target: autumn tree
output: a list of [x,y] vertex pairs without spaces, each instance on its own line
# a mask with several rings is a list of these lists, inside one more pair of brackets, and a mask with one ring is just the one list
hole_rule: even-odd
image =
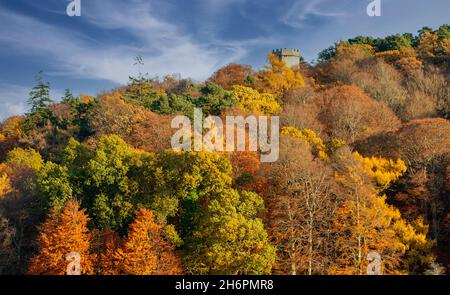
[[16,148],[8,153],[6,162],[0,165],[0,176],[2,182],[4,193],[0,198],[0,211],[4,217],[9,221],[9,225],[15,233],[13,242],[10,246],[14,258],[8,268],[8,273],[13,274],[20,273],[24,273],[28,265],[28,260],[34,251],[34,242],[36,235],[36,226],[42,219],[42,212],[35,207],[39,201],[39,196],[36,184],[37,176],[44,162],[41,156],[34,149],[28,149]]
[[0,270],[0,274],[9,274],[11,271],[11,265],[17,261],[17,254],[16,250],[14,246],[14,240],[16,233],[15,228],[11,225],[9,220],[4,217],[2,213],[0,213]]
[[319,103],[322,107],[320,118],[323,123],[327,126],[330,137],[336,137],[351,142],[359,138],[366,137],[371,134],[383,130],[393,129],[399,125],[399,120],[391,110],[382,102],[375,101],[366,95],[361,89],[356,86],[337,86],[322,93]]
[[5,160],[7,153],[16,147],[20,145],[20,140],[23,138],[24,134],[23,124],[24,120],[22,117],[17,116],[13,116],[5,120],[0,126],[0,161]]
[[231,90],[232,86],[237,85],[246,85],[251,84],[252,67],[248,65],[234,64],[232,63],[220,69],[213,74],[209,79],[209,81],[218,85],[222,87],[227,90]]
[[233,86],[233,94],[239,102],[239,106],[245,111],[250,112],[254,112],[262,114],[275,114],[279,112],[281,108],[276,97],[272,94],[268,93],[259,93],[258,91],[248,87],[242,86]]
[[[416,71],[412,74],[408,76],[408,80],[406,82],[406,87],[410,95],[413,99],[407,103],[406,108],[411,104],[419,110],[425,110],[426,115],[428,111],[428,117],[436,116],[436,114],[444,118],[450,118],[450,88],[448,84],[449,83],[442,70],[434,66],[429,66],[421,71]],[[414,104],[414,99],[419,100]],[[416,117],[412,119],[418,119],[421,117]]]
[[331,273],[346,274],[361,274],[365,273],[367,265],[366,255],[373,250],[381,255],[383,273],[391,274],[408,272],[408,256],[419,248],[428,253],[433,245],[426,238],[426,232],[419,231],[402,219],[400,212],[392,206],[386,203],[386,196],[381,193],[388,185],[399,178],[406,170],[406,166],[400,160],[396,162],[373,158],[369,159],[361,157],[357,153],[351,154],[343,150],[337,156],[337,181],[342,185],[342,202],[337,211],[334,226],[336,238],[336,263],[331,269]]
[[294,137],[283,136],[280,150],[280,158],[273,166],[271,172],[271,195],[268,200],[269,212],[267,219],[270,226],[270,230],[278,249],[275,269],[275,273],[279,272],[292,275],[305,274],[323,274],[327,272],[331,257],[327,256],[330,246],[334,242],[327,237],[332,223],[334,207],[332,190],[333,182],[332,171],[319,158],[314,159],[308,144]]
[[6,195],[12,191],[11,183],[8,175],[6,172],[6,168],[7,168],[5,164],[0,164],[0,199],[1,199]]
[[427,59],[435,57],[437,53],[439,46],[439,36],[436,34],[432,32],[426,32],[421,36],[417,50],[420,57],[424,59]]
[[151,112],[143,107],[138,106],[125,102],[121,97],[120,92],[116,92],[106,93],[100,96],[98,104],[93,111],[94,114],[91,122],[92,128],[95,132],[95,137],[98,139],[105,135],[114,134],[121,136],[127,143],[137,148],[152,152],[164,150],[170,147],[170,137],[172,133],[170,126],[170,118],[166,116],[156,114]]
[[397,71],[395,67],[381,60],[375,60],[377,61],[372,61],[365,64],[361,68],[352,78],[352,82],[357,85],[369,95],[374,100],[385,102],[397,115],[401,115],[407,98],[407,93],[402,84],[402,75]]
[[359,44],[351,44],[347,42],[338,42],[333,46],[319,53],[319,60],[320,62],[316,70],[317,71],[319,80],[325,82],[332,82],[344,84],[351,84],[353,77],[360,69],[360,64],[373,56],[373,47],[369,45]]
[[65,275],[67,267],[66,255],[72,252],[79,253],[81,258],[81,272],[84,274],[91,274],[93,269],[90,251],[90,241],[91,237],[87,225],[89,219],[86,215],[84,210],[80,210],[78,202],[74,200],[70,200],[66,205],[61,213],[54,212],[50,213],[46,221],[39,227],[38,248],[38,253],[32,258],[29,266],[28,273],[38,275],[46,274],[49,275]]
[[304,81],[302,75],[297,71],[295,71],[287,66],[284,61],[280,60],[277,56],[273,54],[268,54],[268,65],[264,68],[266,69],[255,74],[255,86],[258,91],[262,93],[269,93],[274,94],[277,98],[281,98],[285,92],[289,90],[294,87],[304,87]]
[[124,242],[123,246],[117,250],[113,257],[118,263],[118,273],[122,274],[143,275],[166,275],[181,274],[182,270],[181,261],[176,252],[174,246],[162,238],[162,226],[155,222],[153,212],[145,209],[140,209],[129,229],[127,238]]
[[115,275],[119,274],[120,267],[119,262],[114,256],[123,242],[123,238],[119,236],[116,232],[108,228],[100,230],[94,230],[92,234],[92,248],[94,252],[95,262],[94,260],[95,272],[96,274],[107,275]]
[[299,130],[297,128],[290,126],[282,127],[281,134],[284,135],[300,139],[305,142],[310,146],[311,150],[315,156],[319,157],[327,161],[328,157],[326,152],[327,148],[321,138],[317,136],[315,132],[309,129]]
[[193,218],[192,229],[189,236],[185,238],[187,252],[184,260],[187,272],[193,274],[231,274],[235,275],[242,274],[270,274],[275,258],[275,249],[269,242],[263,223],[257,216],[263,205],[263,199],[255,193],[243,191],[239,193],[229,188],[222,191],[217,191],[208,195],[203,204],[197,204],[201,207],[195,211],[195,215],[188,215]]

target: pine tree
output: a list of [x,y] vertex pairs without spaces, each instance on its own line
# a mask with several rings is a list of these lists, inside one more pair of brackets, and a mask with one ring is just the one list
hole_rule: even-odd
[[65,89],[65,93],[63,97],[62,98],[62,103],[64,103],[68,104],[72,106],[76,106],[79,101],[79,99],[75,97],[72,93],[70,89],[66,88],[68,89]]
[[50,84],[44,81],[43,77],[43,73],[41,70],[36,76],[36,81],[37,85],[33,87],[32,91],[29,94],[29,98],[28,102],[31,107],[31,111],[25,123],[26,129],[30,130],[36,127],[43,127],[51,117],[51,113],[50,106],[54,101],[50,98]]

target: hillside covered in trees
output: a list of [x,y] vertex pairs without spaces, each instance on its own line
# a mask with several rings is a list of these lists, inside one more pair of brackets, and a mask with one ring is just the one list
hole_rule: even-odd
[[[50,85],[40,73],[29,97],[30,112],[5,119],[0,126],[0,274],[65,274],[66,255],[74,251],[81,255],[82,274],[366,274],[368,252],[378,252],[382,258],[382,274],[446,274],[450,264],[450,26],[443,25],[437,29],[424,28],[414,35],[409,33],[379,38],[361,36],[340,42],[321,52],[317,64],[304,63],[298,68],[289,68],[274,55],[269,55],[267,66],[260,70],[242,64],[230,64],[218,70],[207,81],[199,82],[174,76],[154,78],[142,73],[130,78],[128,85],[92,97],[84,95],[76,97],[68,89],[62,99],[50,97]],[[280,159],[273,163],[262,163],[257,152],[179,152],[171,149],[171,120],[177,113],[192,117],[194,108],[201,108],[206,115],[259,115],[280,116]]]

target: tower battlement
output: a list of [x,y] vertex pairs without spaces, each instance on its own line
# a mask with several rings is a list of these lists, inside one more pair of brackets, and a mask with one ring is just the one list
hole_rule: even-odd
[[281,60],[285,62],[287,66],[292,67],[301,65],[300,64],[300,53],[299,49],[295,49],[281,48],[280,49],[276,49],[272,50],[272,54],[276,55],[277,56],[279,60]]

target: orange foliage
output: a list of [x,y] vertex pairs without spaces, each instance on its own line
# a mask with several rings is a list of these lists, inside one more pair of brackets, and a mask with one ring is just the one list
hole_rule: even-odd
[[421,70],[423,67],[423,62],[419,60],[415,57],[403,57],[397,61],[397,66],[405,73],[409,73],[413,72],[417,70]]
[[165,275],[182,274],[181,262],[175,251],[174,246],[164,240],[161,234],[162,226],[155,223],[153,212],[145,209],[140,209],[137,214],[134,221],[130,226],[127,239],[122,247],[118,249],[114,255],[114,259],[118,261],[119,270],[117,271],[121,274],[142,275]]
[[320,118],[328,128],[331,137],[336,137],[351,142],[357,139],[365,137],[382,130],[387,130],[396,128],[399,124],[399,120],[384,102],[374,100],[369,97],[357,86],[337,86],[326,91],[322,94],[320,103],[322,107],[322,112]]
[[30,274],[43,275],[65,275],[67,267],[66,255],[72,252],[76,252],[80,254],[81,260],[81,274],[93,274],[92,257],[89,252],[91,235],[88,230],[87,225],[89,219],[85,213],[85,209],[81,210],[76,200],[69,200],[61,213],[53,212],[49,215],[48,219],[39,227],[38,247],[39,249],[37,255],[32,258],[28,271]]
[[96,234],[95,244],[93,248],[97,249],[97,259],[95,265],[98,273],[104,275],[113,275],[117,274],[118,264],[116,260],[114,259],[114,255],[118,248],[119,248],[122,241],[120,237],[117,233],[110,229],[107,228],[97,233]]
[[0,127],[0,160],[5,157],[7,153],[15,147],[19,145],[20,140],[24,135],[23,126],[23,118],[18,116],[13,116],[6,120]]
[[246,85],[246,80],[252,73],[252,67],[248,65],[234,64],[232,63],[220,69],[216,72],[213,75],[209,80],[211,82],[219,85],[223,88],[227,90],[231,90],[232,86],[237,85]]
[[172,135],[172,130],[170,127],[170,117],[156,114],[142,107],[127,103],[123,100],[120,92],[116,91],[111,93],[106,93],[100,96],[100,106],[97,110],[92,123],[96,132],[96,137],[99,138],[103,135],[114,134],[121,136],[126,142],[136,148],[152,152],[160,151],[170,147],[170,138]]

